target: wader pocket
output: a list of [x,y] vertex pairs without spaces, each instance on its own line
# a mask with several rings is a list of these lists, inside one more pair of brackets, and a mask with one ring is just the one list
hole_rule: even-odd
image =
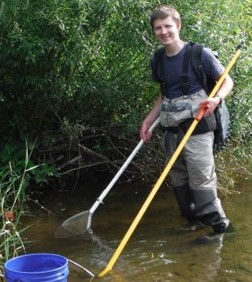
[[178,97],[170,100],[166,98],[163,99],[161,107],[160,116],[160,122],[161,126],[166,127],[176,127],[185,120],[194,118],[197,114],[199,109],[199,103],[204,100],[208,97],[204,90],[203,90],[191,95]]

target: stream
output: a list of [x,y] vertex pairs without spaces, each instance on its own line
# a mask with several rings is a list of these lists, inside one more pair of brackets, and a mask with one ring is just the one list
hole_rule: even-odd
[[[252,178],[236,184],[238,192],[225,197],[219,193],[225,212],[231,220],[235,229],[233,233],[225,234],[223,241],[203,242],[198,239],[211,230],[209,227],[196,230],[189,230],[185,227],[186,221],[180,217],[174,194],[166,187],[161,187],[117,260],[112,270],[103,278],[91,278],[86,271],[69,263],[70,274],[68,278],[69,282],[101,281],[162,282],[160,281],[183,282],[210,282],[248,282],[252,280]],[[104,200],[104,205],[100,205],[92,217],[91,226],[93,233],[86,232],[83,236],[55,236],[62,228],[61,224],[68,218],[85,210],[89,210],[104,188],[88,187],[78,186],[73,193],[63,192],[48,196],[41,206],[33,204],[29,206],[28,210],[22,220],[23,225],[30,227],[24,233],[28,253],[51,253],[60,254],[84,267],[96,276],[105,268],[144,202],[152,189],[152,185],[144,183],[130,183],[116,184]],[[88,196],[86,191],[93,191]]]

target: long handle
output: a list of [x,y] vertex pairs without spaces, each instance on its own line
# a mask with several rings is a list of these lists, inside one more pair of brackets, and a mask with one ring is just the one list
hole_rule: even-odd
[[[90,209],[88,213],[93,214],[97,208],[102,202],[105,197],[109,192],[113,186],[119,178],[124,171],[135,156],[140,149],[144,143],[143,140],[141,140],[130,155],[123,165],[117,173],[112,180],[100,195],[97,199],[96,201]],[[149,130],[151,133],[155,128],[159,123],[160,119],[160,118],[157,118],[155,122],[152,125]]]
[[[184,136],[176,150],[166,166],[163,172],[154,186],[151,192],[140,210],[118,247],[111,259],[104,270],[97,277],[104,277],[113,267],[118,258],[136,227],[156,194],[166,177],[185,145],[198,123],[203,116],[207,108],[201,108],[198,114],[192,123],[187,132]],[[213,98],[219,88],[221,84],[224,80],[229,71],[232,67],[238,57],[240,53],[239,47],[232,59],[224,72],[220,78],[216,86],[218,85],[218,88],[215,86],[209,96]]]

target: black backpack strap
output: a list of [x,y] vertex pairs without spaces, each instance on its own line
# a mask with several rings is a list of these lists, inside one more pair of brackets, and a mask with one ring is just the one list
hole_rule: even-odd
[[154,63],[153,70],[156,75],[157,79],[158,77],[158,81],[160,84],[160,90],[163,97],[164,95],[164,61],[165,51],[164,47],[162,47],[155,51],[154,56]]
[[209,94],[210,91],[209,90],[206,73],[205,72],[201,61],[201,57],[203,48],[203,46],[199,44],[193,44],[192,47],[192,64],[193,68],[199,79],[203,87],[207,94]]
[[189,63],[191,59],[192,53],[192,44],[190,43],[188,43],[186,47],[185,53],[184,55],[183,66],[181,80],[181,87],[182,95],[184,96],[188,95],[189,91],[189,76],[188,71],[189,67]]

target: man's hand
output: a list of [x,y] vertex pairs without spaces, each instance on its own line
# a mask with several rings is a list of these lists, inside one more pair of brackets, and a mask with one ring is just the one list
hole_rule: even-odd
[[144,142],[148,142],[151,138],[152,136],[152,132],[149,131],[150,126],[151,126],[148,122],[144,121],[141,127],[140,132],[140,137]]
[[221,100],[217,95],[216,97],[210,98],[207,99],[203,101],[199,104],[200,108],[202,108],[206,109],[204,116],[208,116],[212,114],[216,108],[221,102]]

